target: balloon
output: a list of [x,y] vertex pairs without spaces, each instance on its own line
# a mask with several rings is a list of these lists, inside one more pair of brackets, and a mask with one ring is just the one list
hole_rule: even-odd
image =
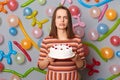
[[119,36],[112,36],[110,39],[111,44],[114,46],[119,46],[120,45],[120,41],[118,40],[120,40]]
[[23,48],[22,47],[17,41],[13,41],[13,42],[24,54],[29,61],[31,61],[31,58],[25,49]]
[[120,23],[120,19],[116,20],[116,21],[112,27],[111,27],[107,33],[102,36],[98,38],[98,41],[102,41],[103,40],[107,37],[118,27]]
[[32,14],[32,9],[28,7],[26,7],[25,9],[24,7],[23,13],[24,11],[23,15],[25,16],[28,16]]
[[44,5],[46,2],[46,0],[38,0],[40,4],[40,5]]
[[17,33],[17,29],[13,27],[9,29],[9,33],[13,36],[15,36]]
[[21,53],[17,53],[15,56],[15,60],[17,64],[23,64],[25,61],[25,56],[22,54]]
[[103,0],[96,4],[97,3],[93,4],[87,4],[83,1],[85,0],[78,0],[79,3],[83,6],[87,8],[90,8],[95,6],[99,7],[110,2],[111,1],[113,0]]
[[42,29],[38,28],[39,27],[34,27],[32,30],[32,35],[36,38],[40,38],[42,35]]
[[114,56],[114,52],[111,48],[107,47],[103,47],[105,48],[101,48],[101,55],[106,59],[110,59]]
[[98,32],[94,29],[91,29],[88,33],[88,38],[91,40],[97,40],[99,36]]
[[11,75],[13,76],[9,79],[12,80],[22,80],[16,75]]
[[55,8],[53,7],[48,7],[46,10],[46,12],[47,16],[52,17],[53,13]]
[[16,27],[18,25],[18,21],[19,21],[17,16],[12,14],[7,17],[7,21],[10,27],[13,26],[11,27]]
[[91,17],[96,18],[98,18],[101,12],[99,8],[97,7],[93,7],[90,9],[90,13]]
[[9,0],[7,4],[8,8],[12,11],[15,11],[18,7],[18,2],[15,0]]
[[4,66],[0,61],[0,72],[2,72],[4,68]]
[[117,12],[113,9],[108,9],[105,14],[105,15],[108,20],[112,20],[111,21],[116,19],[117,17]]
[[116,56],[120,58],[120,51],[117,51],[116,54]]
[[105,4],[105,5],[102,10],[102,12],[101,12],[99,17],[98,18],[98,22],[101,21],[105,13],[108,8],[108,4]]
[[87,56],[88,55],[90,51],[87,45],[83,44],[82,48],[83,47],[84,56]]
[[113,74],[115,75],[120,73],[120,65],[114,64],[116,65],[112,65],[109,67],[109,71]]
[[38,42],[38,46],[41,47],[41,45],[43,38],[40,38]]
[[21,42],[21,46],[25,49],[27,49],[27,50],[31,48],[32,44],[30,41],[31,40],[25,39],[24,38]]
[[80,27],[76,26],[78,27],[74,27],[74,33],[78,35],[82,38],[84,35],[84,29]]
[[69,8],[70,12],[72,16],[77,16],[80,12],[79,8],[75,5],[71,5]]
[[1,45],[4,41],[4,38],[2,34],[0,34],[0,43]]
[[102,23],[100,23],[99,25],[98,23],[97,29],[98,33],[103,34],[105,34],[108,30],[108,26],[106,24]]

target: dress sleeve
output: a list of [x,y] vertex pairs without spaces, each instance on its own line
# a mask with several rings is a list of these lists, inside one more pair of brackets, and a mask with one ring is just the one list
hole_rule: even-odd
[[44,38],[41,44],[39,56],[38,61],[38,63],[43,60],[45,59],[48,54],[48,50],[47,46],[45,42],[45,40]]
[[83,44],[81,39],[79,37],[78,41],[77,52],[78,56],[79,54],[82,58],[84,55]]

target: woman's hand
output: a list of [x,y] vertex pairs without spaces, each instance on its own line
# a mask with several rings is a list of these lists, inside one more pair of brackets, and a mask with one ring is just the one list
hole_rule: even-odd
[[47,56],[45,60],[49,62],[50,64],[54,62],[55,59],[51,58],[52,57]]
[[72,59],[71,57],[72,61],[74,61],[77,67],[80,68],[81,68],[86,65],[84,58],[84,57],[79,56],[81,55],[76,54]]

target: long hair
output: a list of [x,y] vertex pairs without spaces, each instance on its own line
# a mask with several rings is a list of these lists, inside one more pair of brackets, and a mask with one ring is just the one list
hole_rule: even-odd
[[66,10],[67,11],[68,21],[68,25],[66,29],[67,35],[67,36],[69,39],[74,37],[74,34],[72,26],[72,21],[71,14],[68,8],[63,6],[58,6],[60,7],[57,7],[54,11],[52,18],[51,29],[49,35],[50,36],[52,36],[54,38],[58,38],[57,32],[57,28],[55,24],[56,14],[57,10],[62,9]]

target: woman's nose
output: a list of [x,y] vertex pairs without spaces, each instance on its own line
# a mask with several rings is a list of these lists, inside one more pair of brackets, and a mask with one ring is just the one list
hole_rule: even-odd
[[64,18],[60,18],[62,19],[60,20],[64,22]]

